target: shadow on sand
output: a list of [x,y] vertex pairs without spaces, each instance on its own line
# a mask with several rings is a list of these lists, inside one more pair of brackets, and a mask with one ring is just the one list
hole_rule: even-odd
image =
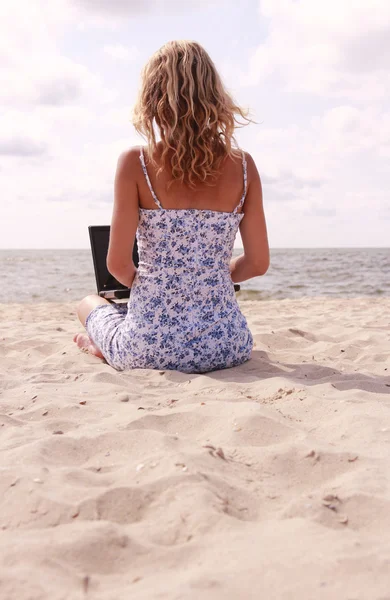
[[303,384],[309,386],[320,385],[329,383],[335,388],[341,391],[353,389],[362,390],[372,393],[390,394],[390,376],[367,375],[356,372],[344,373],[332,367],[322,365],[314,361],[297,364],[275,361],[271,360],[266,352],[259,350],[253,350],[251,359],[243,365],[229,369],[211,372],[204,375],[213,379],[224,382],[250,383],[275,377],[283,377],[295,384]]

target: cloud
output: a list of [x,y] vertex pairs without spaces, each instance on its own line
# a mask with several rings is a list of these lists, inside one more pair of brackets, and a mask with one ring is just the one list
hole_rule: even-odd
[[18,137],[6,139],[0,139],[0,155],[7,156],[17,156],[21,157],[38,156],[45,154],[47,152],[47,148],[46,144],[28,138]]
[[271,80],[281,83],[287,91],[308,93],[340,98],[354,95],[359,103],[371,99],[382,100],[390,91],[390,3],[386,0],[356,0],[352,2],[309,0],[260,0],[260,16],[269,23],[269,32],[264,42],[258,46],[251,59],[249,69],[242,79],[242,84],[253,85],[262,81]]
[[58,42],[65,28],[74,17],[65,0],[53,0],[49,2],[42,0],[18,0],[17,4],[9,0],[4,0],[0,5],[0,21],[2,25],[2,34],[0,38],[0,106],[25,107],[35,105],[47,105],[58,106],[77,103],[82,96],[103,97],[102,85],[97,76],[92,73],[83,65],[62,54],[58,46]]
[[270,186],[275,185],[286,185],[290,188],[297,190],[301,189],[305,187],[312,187],[316,188],[321,186],[323,181],[318,178],[309,176],[303,177],[305,176],[300,177],[296,175],[290,171],[282,171],[277,175],[273,175],[263,174],[262,178],[262,182]]
[[[136,47],[143,56],[154,51],[155,35],[169,31],[174,38],[184,35],[183,31],[202,31],[204,42],[221,46],[215,57],[218,64],[230,59],[223,47],[223,34],[203,27],[209,2],[181,1],[55,0],[4,0],[0,5],[2,32],[0,39],[0,147],[4,166],[0,172],[2,199],[0,203],[0,244],[5,247],[42,245],[48,247],[88,247],[87,225],[109,223],[112,209],[114,172],[120,152],[143,141],[135,136],[130,121],[130,108],[138,87]],[[390,113],[386,103],[389,73],[388,14],[387,2],[373,1],[368,10],[366,0],[322,4],[319,0],[262,0],[258,33],[254,23],[249,37],[243,34],[236,49],[237,65],[233,70],[227,62],[226,83],[252,104],[262,123],[237,132],[256,162],[263,182],[264,200],[271,246],[388,244],[389,205]],[[225,12],[226,26],[234,30],[233,12]],[[243,83],[255,83],[250,88],[240,86],[241,72],[247,72]],[[257,16],[253,8],[246,13],[246,18],[255,21]],[[172,11],[183,13],[177,20],[171,18]],[[104,29],[104,33],[90,30],[96,25]],[[252,61],[245,66],[245,59],[252,53]],[[148,27],[149,36],[143,36],[143,27]]]
[[[262,128],[257,137],[256,149],[253,153],[262,180],[265,206],[275,221],[280,218],[279,209],[273,209],[284,203],[283,210],[318,219],[336,217],[357,222],[356,227],[361,227],[369,215],[377,215],[388,202],[384,192],[390,185],[390,173],[388,167],[388,159],[390,155],[390,112],[385,112],[379,107],[372,106],[358,107],[347,104],[340,104],[311,116],[305,114],[299,125],[293,124],[284,126]],[[292,222],[298,217],[292,216]]]
[[170,13],[185,12],[193,10],[200,10],[205,7],[208,8],[215,5],[222,4],[222,0],[188,0],[184,3],[183,0],[79,0],[71,0],[72,5],[90,18],[89,24],[93,24],[98,26],[109,27],[115,19],[120,26],[121,22],[117,20],[126,17],[131,17],[152,12],[158,12],[164,14]]
[[7,157],[29,157],[40,156],[48,154],[47,129],[44,123],[32,113],[28,114],[17,110],[4,110],[0,116],[0,155]]
[[261,149],[259,153],[259,161],[268,178],[269,183],[290,179],[290,183],[296,187],[302,184],[314,186],[319,185],[328,179],[332,171],[339,168],[343,161],[360,157],[362,153],[369,151],[378,161],[390,151],[390,114],[373,107],[358,108],[354,106],[344,104],[330,108],[322,113],[305,118],[305,122],[299,125],[292,124],[285,127],[269,127],[262,129],[258,135],[258,142]]
[[32,97],[33,101],[39,104],[50,105],[55,106],[76,103],[82,94],[86,73],[80,73],[85,69],[81,69],[74,65],[67,72],[59,73],[48,73],[42,78],[37,79],[33,82],[34,90]]
[[15,2],[11,0],[3,0],[0,4],[0,20],[1,24],[0,49],[0,62],[2,66],[17,64],[24,60],[28,60],[32,55],[44,49],[53,50],[57,35],[61,33],[70,16],[67,0],[33,0],[19,0]]
[[78,103],[82,96],[95,95],[102,92],[102,86],[98,78],[89,72],[87,68],[57,54],[58,55],[44,56],[37,55],[27,58],[19,64],[15,65],[8,69],[3,69],[0,73],[0,104],[14,106],[45,105],[59,106]]
[[138,0],[72,0],[73,4],[78,7],[83,9],[88,12],[93,13],[121,16],[124,16],[141,13],[151,9],[155,5],[155,1],[151,0],[144,0],[141,2]]
[[127,62],[131,62],[136,60],[140,54],[139,50],[134,46],[127,47],[119,44],[113,45],[105,45],[103,49],[104,53],[116,60]]
[[315,216],[327,218],[332,218],[337,216],[337,211],[335,208],[331,208],[324,206],[321,205],[317,206],[315,205],[310,207],[311,208],[306,211],[305,210],[305,214],[309,216]]

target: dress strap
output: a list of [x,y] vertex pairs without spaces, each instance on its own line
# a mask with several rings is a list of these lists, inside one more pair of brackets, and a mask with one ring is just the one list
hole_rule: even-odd
[[242,153],[243,178],[244,184],[244,190],[239,203],[236,207],[233,212],[233,214],[237,214],[238,209],[242,207],[245,200],[246,195],[247,191],[247,163],[244,151],[241,151]]
[[139,156],[142,168],[149,188],[154,201],[159,208],[161,209],[163,208],[152,187],[149,176],[147,170],[144,155],[143,148],[141,145],[140,150],[140,154]]

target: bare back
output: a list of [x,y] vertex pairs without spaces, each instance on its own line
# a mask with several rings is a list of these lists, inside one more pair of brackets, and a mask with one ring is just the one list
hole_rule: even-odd
[[[160,201],[162,206],[166,209],[188,209],[211,210],[222,212],[232,212],[236,207],[243,193],[243,166],[241,157],[234,159],[227,157],[223,164],[221,174],[214,185],[199,184],[195,190],[176,181],[167,189],[172,176],[166,168],[157,176],[156,169],[148,159],[147,154],[144,148],[145,162],[152,187]],[[156,209],[155,205],[141,168],[140,167],[137,179],[139,195],[139,207],[146,209]],[[156,154],[155,159],[159,168],[159,155]]]

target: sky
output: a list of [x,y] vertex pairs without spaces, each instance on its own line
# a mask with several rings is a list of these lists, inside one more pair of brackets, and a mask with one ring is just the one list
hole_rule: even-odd
[[263,185],[264,206],[271,248],[318,247],[377,247],[390,245],[390,1],[384,0],[239,0],[15,0],[2,0],[0,7],[0,248],[88,248],[88,225],[110,224],[113,201],[113,182],[118,156],[126,149],[144,142],[134,131],[130,119],[131,108],[136,99],[142,67],[157,49],[171,39],[191,39],[203,44],[215,63],[228,90],[242,107],[248,108],[255,123],[236,131],[236,140],[255,160]]

